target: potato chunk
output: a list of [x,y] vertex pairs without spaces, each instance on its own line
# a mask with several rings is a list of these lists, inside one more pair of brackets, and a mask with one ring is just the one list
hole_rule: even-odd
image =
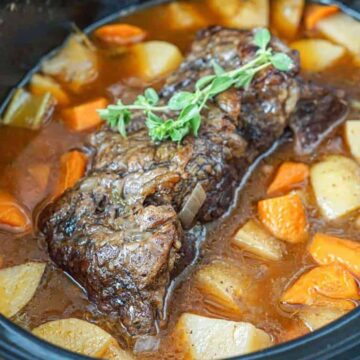
[[29,262],[29,263],[24,264],[12,267],[6,268],[0,270],[0,313],[7,317],[10,317],[14,315],[24,307],[32,298],[39,284],[45,269],[46,264],[42,263]]
[[345,310],[337,308],[315,307],[307,307],[299,311],[298,316],[309,329],[313,331],[322,327],[333,321],[346,314]]
[[310,173],[311,182],[315,195],[317,203],[322,213],[327,219],[332,220],[336,219],[360,208],[360,167],[356,162],[346,157],[337,155],[326,156],[324,160],[312,166]]
[[299,51],[300,55],[301,67],[305,70],[311,72],[315,72],[322,71],[338,62],[346,53],[345,48],[341,47],[343,46],[336,45],[326,40],[318,39],[304,39],[293,42],[291,45],[292,48]]
[[256,27],[267,27],[269,23],[269,0],[249,0],[245,1],[241,0],[208,0],[209,6],[223,18],[223,23],[228,26],[244,29],[250,29]]
[[348,120],[345,124],[345,139],[350,150],[355,159],[357,159],[360,163],[360,120]]
[[68,105],[70,99],[68,95],[56,81],[50,77],[38,74],[34,74],[30,81],[30,89],[32,94],[40,96],[49,93],[56,99],[57,103],[61,105]]
[[125,351],[121,349],[115,339],[108,333],[96,325],[90,323],[76,318],[67,319],[52,321],[43,324],[32,330],[33,334],[53,344],[71,351],[93,357],[106,359],[127,360],[133,359],[133,357]]
[[288,38],[293,38],[296,34],[298,30],[302,16],[304,5],[304,0],[277,0],[271,2],[271,25],[275,28],[279,35]]
[[284,248],[283,244],[263,228],[260,224],[253,220],[249,220],[240,230],[238,230],[232,242],[233,244],[250,252],[263,258],[270,260],[280,260],[283,256]]
[[162,41],[150,41],[135,45],[134,45],[132,49],[136,59],[139,65],[138,69],[139,75],[150,81],[168,74],[173,71],[179,66],[183,59],[181,52],[176,46],[170,43]]
[[239,301],[241,297],[245,294],[250,285],[251,281],[247,276],[243,274],[239,268],[234,265],[219,261],[215,261],[201,268],[195,275],[195,281],[197,286],[204,294],[211,303],[213,305],[218,306],[223,313],[232,314],[240,314],[242,311]]
[[184,30],[198,28],[205,26],[205,20],[193,5],[187,3],[181,2],[174,2],[169,4],[167,8],[169,19],[169,24],[171,28],[178,30]]
[[341,12],[328,17],[326,17],[317,23],[317,29],[324,35],[331,40],[345,47],[351,52],[356,55],[360,55],[360,22],[345,14]]
[[185,358],[190,359],[203,360],[222,359],[245,354],[250,352],[259,350],[269,346],[272,344],[271,338],[268,334],[249,323],[242,322],[238,322],[209,318],[184,312],[181,316],[176,326],[175,333],[180,348],[186,353]]

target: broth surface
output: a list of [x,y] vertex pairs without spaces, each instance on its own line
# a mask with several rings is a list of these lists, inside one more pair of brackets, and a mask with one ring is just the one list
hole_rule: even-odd
[[[173,295],[168,304],[168,325],[160,331],[161,342],[159,350],[154,353],[138,353],[137,359],[168,359],[181,358],[174,347],[171,332],[180,314],[184,312],[190,312],[202,315],[250,322],[269,333],[277,344],[307,333],[308,329],[289,312],[279,306],[279,297],[288,284],[305,271],[316,265],[306,250],[307,244],[286,244],[286,255],[282,261],[277,262],[265,261],[231,246],[231,240],[236,231],[249,219],[256,216],[256,205],[259,200],[266,198],[266,190],[278,165],[285,160],[298,161],[311,164],[326,154],[350,154],[342,138],[342,126],[322,144],[314,154],[300,157],[294,153],[292,139],[286,140],[269,155],[260,161],[238,194],[235,204],[227,214],[213,223],[206,225],[202,231],[207,234],[200,244],[200,256],[177,281]],[[88,132],[70,132],[61,121],[58,107],[50,123],[38,131],[34,131],[11,127],[0,127],[0,188],[11,193],[30,210],[32,218],[36,219],[47,198],[52,192],[59,173],[59,158],[65,152],[74,148],[83,149],[86,145]],[[0,231],[0,257],[4,268],[30,261],[49,261],[43,280],[32,300],[12,320],[28,330],[48,321],[70,317],[76,317],[96,323],[109,332],[125,347],[133,345],[115,319],[104,316],[88,300],[82,289],[50,261],[43,239],[34,232],[26,235]],[[230,317],[220,313],[213,305],[206,302],[190,275],[200,265],[221,258],[235,263],[246,273],[250,274],[253,280],[244,313],[238,317]],[[100,70],[98,78],[77,95],[71,95],[71,104],[75,105],[100,96],[111,98],[115,95],[124,92],[129,102],[147,85],[136,81],[136,70],[127,57],[108,57],[100,51]],[[169,19],[165,17],[164,4],[126,16],[118,21],[139,26],[148,32],[148,40],[163,40],[177,45],[184,54],[188,51],[197,29],[183,31],[172,29]],[[346,57],[342,62],[324,72],[305,76],[328,87],[346,91],[351,98],[360,100],[360,68],[351,64]],[[319,214],[309,185],[307,185],[310,201],[307,213],[311,236],[318,231],[360,241],[360,234],[355,225],[356,213],[332,223],[326,222]],[[51,165],[50,179],[45,189],[41,187],[31,174],[31,168],[39,163]],[[209,24],[221,24],[221,20],[207,7],[204,1],[191,1],[192,6],[199,8]],[[359,113],[354,109],[348,114],[349,119],[358,117]],[[101,46],[96,39],[92,38],[96,45]],[[154,86],[161,86],[161,81]]]

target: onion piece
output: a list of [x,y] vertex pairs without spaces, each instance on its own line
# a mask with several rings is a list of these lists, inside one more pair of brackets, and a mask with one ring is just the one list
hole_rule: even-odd
[[179,214],[179,218],[184,228],[189,228],[200,209],[204,203],[206,199],[206,194],[201,184],[197,182],[197,184],[185,203]]
[[160,340],[158,337],[154,336],[140,336],[136,341],[134,347],[134,353],[153,352],[157,351],[160,345]]

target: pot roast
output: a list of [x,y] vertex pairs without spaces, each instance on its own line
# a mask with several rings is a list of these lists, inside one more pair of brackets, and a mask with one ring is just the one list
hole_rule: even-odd
[[[94,154],[91,167],[84,178],[45,209],[41,216],[40,228],[45,235],[50,255],[54,262],[68,273],[85,288],[89,296],[103,312],[116,314],[131,336],[156,333],[158,321],[163,315],[164,299],[174,267],[181,256],[184,234],[195,222],[205,223],[218,218],[229,208],[240,180],[257,158],[282,138],[289,128],[293,130],[297,152],[309,152],[345,117],[346,105],[342,99],[326,90],[300,79],[298,55],[274,37],[271,42],[273,50],[287,53],[293,60],[295,65],[290,72],[281,72],[271,67],[264,69],[257,75],[248,89],[230,89],[216,97],[202,113],[202,125],[198,137],[189,136],[180,144],[172,142],[152,143],[139,115],[130,127],[127,138],[105,126],[91,136],[90,141]],[[161,93],[162,102],[168,100],[177,90],[193,91],[195,82],[201,77],[213,72],[211,62],[214,58],[226,70],[235,69],[253,58],[257,49],[253,42],[254,32],[214,27],[199,32],[188,55],[178,70],[168,77]],[[196,188],[204,191],[207,196],[192,222],[181,223],[179,216]]]

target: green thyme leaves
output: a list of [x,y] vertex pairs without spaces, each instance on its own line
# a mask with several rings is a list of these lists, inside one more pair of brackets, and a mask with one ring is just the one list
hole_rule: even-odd
[[[258,47],[256,57],[236,70],[227,71],[213,59],[212,64],[214,74],[202,77],[195,83],[195,92],[182,91],[175,93],[165,105],[159,105],[159,96],[153,88],[146,89],[143,95],[139,95],[133,104],[126,105],[119,101],[113,105],[109,105],[106,109],[98,110],[100,117],[106,121],[110,127],[117,129],[122,136],[126,136],[126,126],[131,120],[131,116],[134,111],[141,111],[146,117],[146,125],[151,139],[156,142],[167,140],[181,142],[189,133],[197,137],[201,124],[201,112],[208,101],[231,87],[247,89],[258,72],[271,65],[280,71],[289,71],[293,66],[293,61],[289,56],[283,53],[274,53],[272,49],[268,47],[271,39],[270,32],[266,29],[260,29],[255,32],[253,44]],[[169,117],[176,114],[176,118]]]

